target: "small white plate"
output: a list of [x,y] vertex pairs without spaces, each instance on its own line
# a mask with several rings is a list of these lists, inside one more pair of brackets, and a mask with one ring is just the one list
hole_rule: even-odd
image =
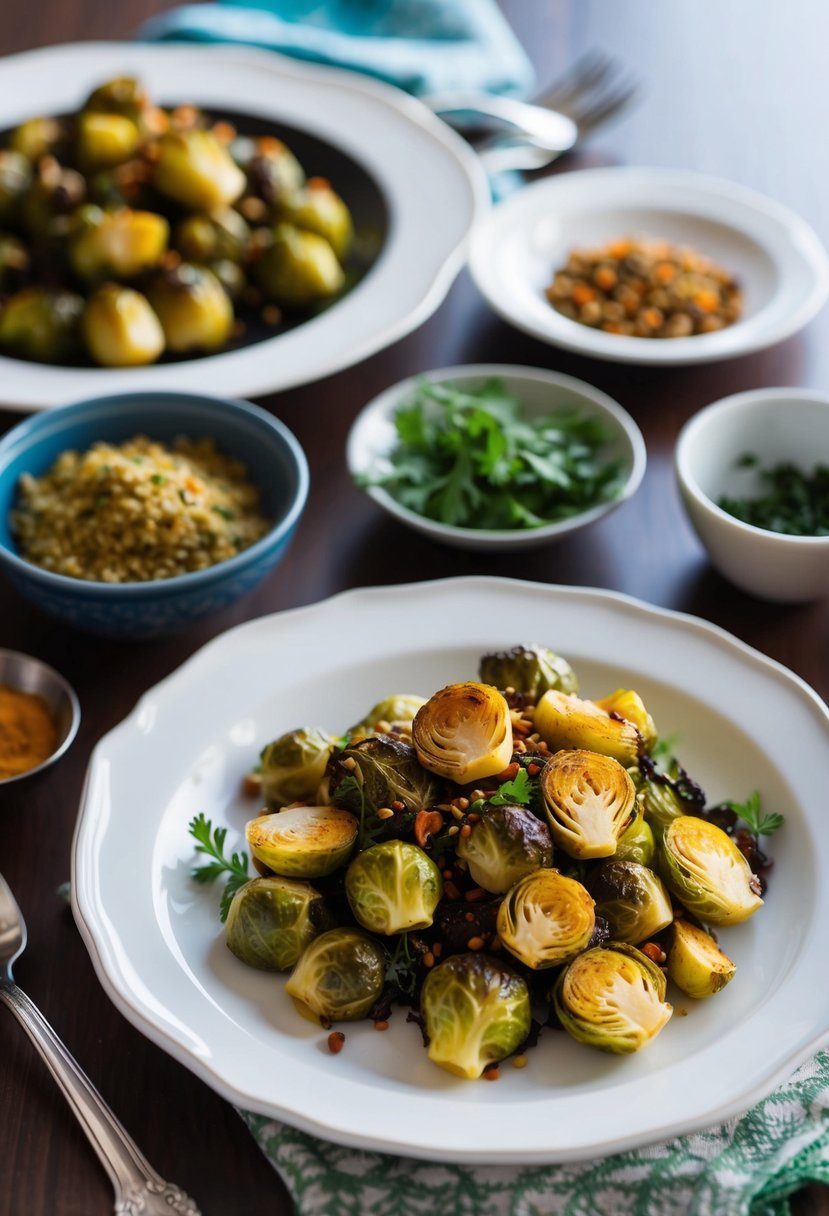
[[383,194],[389,215],[388,231],[379,257],[361,282],[329,309],[289,331],[234,351],[148,367],[115,369],[48,366],[0,356],[0,403],[26,410],[43,409],[92,396],[147,389],[207,391],[219,396],[256,396],[320,379],[366,358],[416,328],[439,306],[464,261],[470,227],[488,205],[489,191],[483,171],[465,141],[415,99],[397,89],[355,73],[301,62],[268,52],[233,47],[112,43],[70,44],[29,52],[0,60],[0,131],[36,115],[75,111],[92,88],[115,75],[136,75],[158,102],[168,105],[191,102],[211,110],[237,113],[298,129],[348,155],[362,167]]
[[[762,1097],[824,1041],[829,1031],[829,989],[823,981],[829,925],[829,885],[823,876],[829,711],[803,681],[718,628],[608,592],[487,578],[466,578],[347,592],[320,604],[251,621],[217,638],[141,699],[129,717],[100,741],[92,754],[73,849],[72,906],[102,985],[129,1020],[229,1100],[342,1144],[439,1160],[530,1163],[598,1157],[703,1127],[733,1116]],[[582,1047],[563,1033],[545,1032],[526,1069],[505,1068],[497,1085],[462,1081],[432,1065],[402,1010],[382,1036],[369,1023],[348,1026],[346,1049],[334,1059],[326,1049],[324,1031],[299,1017],[279,977],[253,971],[228,952],[217,916],[218,894],[188,877],[195,856],[187,822],[199,811],[229,829],[228,844],[236,846],[252,808],[239,794],[240,779],[266,742],[300,723],[340,730],[390,692],[431,693],[447,683],[476,676],[479,655],[523,641],[546,643],[571,660],[588,697],[622,686],[638,689],[663,733],[681,732],[680,757],[713,802],[761,790],[764,809],[784,811],[787,823],[771,844],[775,863],[765,907],[749,923],[721,931],[722,946],[737,963],[736,979],[711,1001],[676,1000],[689,1014],[674,1017],[657,1040],[635,1056],[614,1057]]]
[[[679,365],[721,360],[765,348],[794,334],[816,315],[829,293],[829,259],[817,235],[801,218],[781,204],[726,180],[675,170],[624,167],[564,173],[539,181],[512,195],[478,225],[471,244],[470,267],[473,279],[493,309],[508,322],[541,340],[587,356],[625,363]],[[558,313],[546,299],[545,290],[574,247],[597,246],[622,236],[661,238],[692,246],[737,276],[743,287],[744,311],[740,321],[716,333],[673,339],[653,339],[611,334],[585,326]]]

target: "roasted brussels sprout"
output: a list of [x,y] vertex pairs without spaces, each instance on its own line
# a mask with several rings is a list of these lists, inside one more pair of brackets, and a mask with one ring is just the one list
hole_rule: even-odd
[[524,876],[552,864],[553,850],[549,829],[532,812],[521,806],[502,805],[498,806],[484,806],[480,812],[480,819],[472,826],[471,835],[458,837],[457,853],[467,864],[473,881],[489,893],[498,894],[505,892]]
[[422,987],[420,1005],[425,1031],[429,1039],[428,1054],[431,1060],[455,1075],[470,1079],[478,1078],[487,1066],[504,1059],[520,1046],[530,1032],[531,1014],[527,984],[516,972],[492,958],[480,953],[468,953],[453,956],[429,971]]
[[440,787],[433,775],[422,767],[412,746],[401,740],[382,735],[368,737],[348,746],[334,758],[329,784],[329,796],[335,802],[357,813],[364,807],[372,811],[390,807],[394,801],[401,802],[408,811],[419,811],[429,806],[437,799]]
[[95,88],[84,103],[83,112],[89,112],[118,115],[129,119],[137,125],[141,125],[146,112],[152,108],[145,92],[138,80],[132,77],[115,77]]
[[608,922],[611,937],[615,940],[635,945],[646,941],[673,922],[673,912],[670,897],[662,881],[654,871],[634,861],[621,861],[614,858],[601,865],[590,881],[590,891],[596,901],[596,915],[602,917]]
[[657,739],[657,732],[653,719],[647,710],[640,696],[636,691],[620,688],[605,698],[595,699],[595,704],[609,714],[619,715],[637,728],[642,738],[645,751],[650,752]]
[[163,135],[158,142],[159,153],[155,168],[154,183],[160,192],[189,209],[196,211],[210,211],[231,205],[243,192],[246,182],[245,176],[234,162],[226,147],[209,131],[195,128],[184,131],[170,132]]
[[68,216],[83,203],[86,196],[86,183],[84,177],[74,169],[63,167],[51,157],[44,157],[38,163],[35,177],[24,199],[20,214],[22,226],[33,240],[40,242],[45,239],[55,218]]
[[397,694],[385,698],[372,707],[365,717],[346,732],[350,738],[364,737],[374,734],[378,725],[382,723],[394,728],[401,727],[410,733],[413,720],[418,710],[426,703],[426,698],[413,694]]
[[746,859],[728,835],[714,824],[696,816],[683,816],[672,821],[665,830],[659,852],[661,869],[668,887],[690,912],[702,920],[715,925],[731,925],[743,922],[762,906],[759,880],[752,872]]
[[385,983],[386,955],[381,945],[359,930],[350,928],[335,928],[320,935],[305,948],[286,984],[286,991],[326,1022],[359,1020],[367,1015],[381,995]]
[[672,1006],[665,1002],[666,980],[659,968],[633,946],[623,943],[610,943],[581,953],[561,975],[555,987],[553,996],[555,1009],[563,1028],[578,1041],[608,1052],[626,1054],[639,1050],[655,1037],[671,1017]]
[[84,305],[82,297],[73,293],[32,287],[15,294],[7,300],[0,311],[0,347],[11,353],[43,362],[58,363],[64,361],[76,351],[79,343],[79,324]]
[[275,206],[277,218],[302,230],[315,233],[327,241],[341,262],[347,253],[353,238],[353,223],[347,206],[326,180],[312,177],[305,186],[292,191],[284,191],[277,196]]
[[314,797],[333,749],[333,745],[328,735],[317,727],[304,727],[285,733],[263,749],[260,758],[263,797],[270,806],[280,808],[296,801],[306,801]]
[[549,689],[555,689],[568,694],[575,694],[578,690],[578,680],[569,663],[551,650],[537,645],[529,646],[519,645],[508,651],[481,656],[479,667],[479,677],[483,683],[490,684],[500,689],[512,688],[535,702]]
[[145,365],[154,362],[164,350],[164,334],[160,323],[145,297],[137,291],[111,283],[105,283],[89,298],[84,309],[81,328],[85,346],[97,364],[112,367]]
[[623,767],[612,757],[592,751],[579,749],[559,751],[546,762],[539,780],[539,788],[554,843],[575,858],[593,858],[610,856],[615,853],[619,839],[635,817],[635,791],[631,778]]
[[298,308],[309,307],[331,297],[342,288],[345,282],[344,272],[329,243],[316,233],[299,229],[286,223],[279,223],[273,231],[272,239],[256,265],[257,282],[267,297],[278,304]]
[[162,324],[167,346],[170,350],[180,354],[201,350],[210,351],[224,345],[231,336],[234,319],[232,304],[218,279],[210,270],[183,262],[180,266],[156,275],[148,289],[148,297]]
[[231,152],[236,160],[247,172],[251,190],[268,205],[273,204],[283,195],[292,193],[301,188],[305,181],[305,174],[297,158],[280,139],[269,137],[252,140],[243,138],[235,140],[231,146]]
[[646,822],[650,825],[654,838],[658,842],[669,824],[679,817],[703,810],[705,799],[700,789],[685,776],[674,761],[667,773],[658,772],[652,765],[646,768],[644,760],[642,767],[631,767],[630,773],[638,792]]
[[69,255],[72,268],[80,278],[91,281],[107,277],[131,278],[158,264],[167,247],[170,226],[163,217],[152,212],[133,210],[124,206],[113,212],[106,212],[94,205],[87,205],[80,210],[75,222],[75,231],[70,241]]
[[18,238],[6,233],[0,233],[0,293],[9,293],[21,288],[30,266],[30,258],[26,247]]
[[357,855],[349,865],[345,880],[346,895],[355,918],[365,929],[388,936],[407,931],[426,928],[432,924],[434,913],[442,893],[441,874],[434,862],[416,845],[396,839],[371,846]]
[[118,114],[91,112],[84,112],[78,117],[77,134],[77,151],[78,163],[88,171],[111,167],[122,163],[131,157],[140,144],[141,138],[138,128],[131,119]]
[[508,706],[500,692],[490,685],[468,682],[447,686],[432,696],[420,709],[414,719],[412,737],[419,761],[428,770],[459,784],[471,783],[503,771],[511,761],[513,747],[512,732]]
[[13,130],[9,139],[9,147],[33,163],[48,155],[54,154],[66,137],[65,125],[58,119],[50,117],[36,117],[21,124]]
[[240,960],[260,970],[285,971],[292,968],[307,945],[320,934],[333,926],[333,921],[322,897],[311,885],[305,882],[273,876],[252,879],[237,890],[230,905],[226,925],[226,939],[229,948]]
[[347,811],[328,806],[303,806],[257,817],[246,825],[246,837],[253,856],[275,873],[285,876],[311,878],[330,874],[345,863],[353,850],[358,835],[358,821]]
[[655,842],[653,833],[649,824],[645,819],[642,804],[637,797],[635,818],[620,836],[614,856],[619,861],[633,861],[645,866],[650,866],[655,856]]
[[215,260],[229,259],[234,262],[241,262],[245,257],[251,233],[248,225],[242,216],[230,207],[207,214],[196,214],[184,217],[175,228],[173,244],[185,260],[198,263],[209,263]]
[[685,920],[677,920],[672,927],[667,953],[667,968],[670,979],[686,994],[697,999],[703,999],[715,994],[728,984],[735,974],[736,966],[720,949],[712,937],[702,929]]
[[33,181],[33,171],[29,160],[21,153],[11,150],[0,150],[0,224],[15,224],[19,218],[24,199]]
[[627,766],[635,763],[643,745],[642,737],[634,724],[622,718],[613,716],[593,702],[551,689],[539,699],[534,712],[535,729],[552,750],[567,749],[582,749],[609,755]]
[[497,915],[497,931],[501,942],[526,966],[539,970],[568,962],[588,946],[595,927],[594,901],[582,884],[551,869],[540,869],[522,878],[504,897]]

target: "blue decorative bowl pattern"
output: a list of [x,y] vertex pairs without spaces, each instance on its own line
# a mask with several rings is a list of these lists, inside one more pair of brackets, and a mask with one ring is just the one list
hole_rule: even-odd
[[[279,563],[295,530],[309,493],[308,465],[301,446],[285,425],[262,409],[245,402],[179,392],[142,392],[101,397],[33,416],[11,430],[0,442],[0,567],[23,597],[65,624],[110,637],[146,637],[172,632],[199,618],[229,605],[260,582]],[[180,435],[212,437],[221,451],[242,460],[261,493],[263,512],[275,522],[264,537],[238,555],[204,570],[153,582],[122,584],[90,582],[52,573],[25,561],[18,553],[8,525],[19,478],[25,472],[41,476],[66,449],[84,450],[98,440],[120,443],[138,434],[167,442]]]

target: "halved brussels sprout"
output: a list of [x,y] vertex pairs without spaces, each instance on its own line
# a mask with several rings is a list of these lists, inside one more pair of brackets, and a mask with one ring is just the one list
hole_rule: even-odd
[[77,122],[77,154],[79,164],[88,171],[115,166],[127,160],[138,148],[141,138],[138,128],[130,118],[118,114],[89,111],[80,113]]
[[385,698],[372,707],[362,720],[350,728],[346,733],[351,738],[365,737],[374,734],[378,723],[385,723],[394,728],[401,727],[410,733],[413,720],[419,709],[426,703],[426,699],[415,694],[396,694]]
[[79,322],[85,306],[82,297],[71,292],[51,291],[45,288],[31,287],[15,294],[8,299],[0,310],[0,347],[24,357],[44,362],[62,362],[77,350],[79,338]]
[[535,702],[549,689],[556,689],[572,695],[578,691],[578,679],[567,661],[546,647],[517,645],[510,650],[481,656],[479,667],[479,677],[481,681],[503,690],[510,687]]
[[383,947],[360,930],[349,928],[335,928],[320,935],[305,948],[285,986],[287,993],[306,1006],[318,1017],[328,1022],[359,1020],[368,1014],[383,992],[387,959]]
[[540,777],[539,787],[553,840],[572,857],[583,858],[607,857],[615,853],[619,839],[635,817],[635,791],[631,778],[619,762],[607,755],[592,751],[577,749],[556,752],[545,765]]
[[486,1067],[507,1057],[521,1045],[529,1033],[531,1014],[528,985],[516,972],[492,958],[480,953],[468,953],[453,956],[432,969],[426,977],[421,991],[420,1006],[429,1043],[428,1054],[431,1060],[455,1075],[470,1079],[480,1077]]
[[314,797],[334,747],[328,735],[317,727],[304,727],[286,733],[266,746],[260,754],[262,789],[265,800],[270,806],[280,808],[296,801],[306,801]]
[[490,685],[469,682],[449,685],[433,695],[418,712],[413,723],[412,737],[419,761],[426,769],[459,784],[472,783],[501,772],[511,761],[513,748],[512,731],[508,706],[500,692]]
[[665,1001],[666,983],[664,975],[654,963],[635,947],[624,943],[609,943],[581,953],[560,976],[553,993],[555,1010],[564,1029],[578,1041],[608,1052],[624,1055],[639,1050],[654,1038],[668,1021],[673,1007]]
[[178,266],[155,276],[148,289],[150,302],[160,319],[168,348],[177,353],[186,353],[196,350],[213,350],[225,344],[231,336],[234,318],[233,308],[229,298],[216,276],[207,268],[183,263]]
[[667,966],[669,978],[686,994],[697,999],[703,999],[715,994],[728,984],[735,974],[736,966],[720,949],[712,937],[702,929],[685,920],[677,920],[673,926],[667,952]]
[[458,839],[457,854],[468,863],[469,872],[474,882],[488,892],[498,894],[505,892],[524,876],[552,864],[553,848],[549,830],[532,812],[521,806],[500,805],[481,808],[479,821],[472,826],[471,835]]
[[582,749],[607,755],[626,765],[634,764],[643,746],[642,736],[634,724],[620,717],[613,716],[593,702],[551,688],[539,700],[534,709],[534,727],[551,750],[570,749]]
[[231,205],[242,193],[246,184],[245,175],[234,162],[227,149],[212,132],[197,128],[192,128],[185,131],[167,132],[158,142],[159,155],[155,168],[154,183],[161,193],[194,211],[210,211]]
[[633,861],[645,866],[650,866],[654,859],[656,846],[652,829],[644,817],[643,803],[637,797],[635,818],[619,839],[614,857],[618,860]]
[[87,301],[81,324],[83,339],[90,354],[98,365],[114,367],[144,365],[154,362],[164,350],[164,334],[160,323],[145,297],[137,291],[112,283],[105,283]]
[[645,750],[650,752],[658,737],[653,718],[647,710],[639,694],[633,690],[620,688],[605,698],[595,699],[595,704],[609,714],[618,714],[636,727],[642,736]]
[[305,947],[322,932],[331,928],[334,923],[321,895],[308,883],[275,876],[254,878],[237,890],[230,905],[226,925],[226,939],[229,948],[240,960],[260,970],[285,971],[294,966]]
[[442,881],[440,872],[434,862],[417,845],[394,839],[370,847],[356,856],[348,867],[345,879],[346,895],[355,918],[365,929],[388,936],[411,930],[424,929],[432,924],[435,909],[442,895]]
[[299,308],[309,307],[336,294],[345,284],[345,275],[333,250],[325,238],[313,232],[301,230],[286,223],[279,223],[273,231],[271,241],[256,265],[257,282],[268,298],[278,304]]
[[113,212],[106,212],[94,205],[86,205],[77,217],[77,228],[70,240],[69,255],[71,265],[76,274],[88,281],[105,277],[130,278],[158,264],[167,247],[170,227],[164,217],[152,212],[135,210],[123,207]]
[[279,875],[309,878],[330,874],[346,862],[357,840],[359,822],[347,811],[332,806],[303,806],[257,817],[246,825],[246,837],[253,856]]
[[419,811],[433,804],[439,795],[440,787],[432,774],[422,767],[413,746],[401,740],[382,734],[365,738],[348,746],[335,756],[330,771],[329,796],[335,802],[358,814],[363,807],[373,811],[389,807],[396,801],[401,802],[408,811]]
[[302,230],[317,234],[328,242],[340,262],[347,253],[353,237],[353,223],[347,206],[326,180],[312,177],[305,185],[293,191],[280,193],[276,198],[275,207],[278,218]]
[[702,920],[717,925],[731,925],[743,922],[762,906],[759,881],[752,872],[746,859],[728,835],[714,824],[696,816],[681,816],[669,824],[663,836],[660,854],[661,869],[668,887],[690,912]]
[[525,965],[538,970],[568,962],[588,946],[595,927],[594,901],[582,884],[551,869],[541,869],[523,878],[505,895],[497,914],[497,933],[504,945]]
[[622,861],[614,858],[602,865],[590,881],[590,891],[596,901],[596,914],[608,921],[612,939],[635,945],[646,941],[673,922],[673,911],[669,894],[658,875],[645,866],[633,861]]
[[229,259],[240,263],[245,257],[251,234],[249,226],[243,217],[233,208],[224,208],[209,214],[195,214],[185,217],[175,228],[173,244],[187,262],[207,263],[217,260]]

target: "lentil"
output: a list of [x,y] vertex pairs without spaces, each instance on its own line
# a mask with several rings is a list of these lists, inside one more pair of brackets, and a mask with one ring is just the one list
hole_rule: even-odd
[[343,1048],[345,1040],[345,1033],[338,1031],[333,1031],[328,1035],[327,1042],[329,1050],[332,1054],[338,1054]]

